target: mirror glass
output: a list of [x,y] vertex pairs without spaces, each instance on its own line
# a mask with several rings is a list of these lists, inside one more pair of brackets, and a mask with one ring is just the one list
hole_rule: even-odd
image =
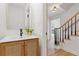
[[28,28],[30,25],[30,20],[31,22],[30,15],[30,4],[29,3],[25,4],[27,3],[9,3],[7,6],[7,11],[6,15],[7,13],[6,19],[7,29],[10,30],[16,30],[22,28]]

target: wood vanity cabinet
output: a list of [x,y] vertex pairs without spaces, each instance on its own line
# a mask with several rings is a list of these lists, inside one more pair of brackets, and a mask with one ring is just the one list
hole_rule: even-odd
[[25,41],[25,55],[29,55],[27,56],[31,55],[29,56],[34,56],[38,55],[39,50],[38,52],[39,46],[38,48],[39,44],[38,46],[38,40],[34,39],[33,40]]
[[0,43],[0,56],[38,56],[39,54],[39,47],[38,38],[34,38],[36,39],[30,39],[21,41],[17,41],[15,42],[14,40],[14,42]]

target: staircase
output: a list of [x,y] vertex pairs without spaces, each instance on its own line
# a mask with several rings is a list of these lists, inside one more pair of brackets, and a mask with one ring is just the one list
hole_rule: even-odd
[[56,28],[54,29],[55,39],[55,44],[57,47],[58,45],[60,49],[64,49],[64,50],[72,53],[76,55],[79,55],[79,45],[78,47],[79,43],[79,12],[77,12],[74,16],[69,19],[68,21],[58,28]]

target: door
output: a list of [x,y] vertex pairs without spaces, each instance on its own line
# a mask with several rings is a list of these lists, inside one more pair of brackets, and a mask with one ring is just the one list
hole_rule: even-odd
[[39,51],[38,48],[39,50],[38,39],[32,39],[30,40],[25,41],[25,55],[28,56],[37,56]]
[[22,41],[20,42],[15,42],[5,43],[1,44],[0,48],[1,46],[0,53],[1,51],[0,55],[7,56],[19,56],[24,55],[24,49],[23,51],[24,46],[24,42]]

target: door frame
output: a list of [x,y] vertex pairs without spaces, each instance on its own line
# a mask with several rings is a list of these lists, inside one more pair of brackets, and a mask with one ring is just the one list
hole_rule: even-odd
[[48,47],[47,49],[48,45],[48,23],[47,25],[48,21],[48,7],[47,3],[43,3],[43,38],[45,42],[44,41],[45,49],[45,56],[49,55],[48,54],[47,51],[48,53]]

